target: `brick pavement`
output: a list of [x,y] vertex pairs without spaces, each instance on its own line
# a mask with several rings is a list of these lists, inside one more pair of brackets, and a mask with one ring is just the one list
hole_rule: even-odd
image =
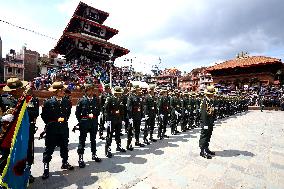
[[[124,154],[120,153],[114,153],[114,157],[110,159],[104,158],[104,141],[98,140],[98,155],[104,160],[100,163],[96,163],[91,160],[91,156],[89,138],[87,140],[87,148],[85,158],[87,165],[84,169],[80,169],[77,162],[78,158],[76,151],[79,133],[73,133],[70,129],[69,162],[76,166],[74,171],[64,171],[60,169],[61,165],[61,159],[59,153],[59,149],[56,149],[50,167],[50,179],[43,181],[40,177],[43,171],[42,154],[44,147],[44,141],[36,140],[35,147],[35,164],[32,168],[32,174],[36,177],[36,181],[29,188],[94,188],[145,189],[168,188],[172,189],[185,188],[200,189],[204,188],[211,189],[260,189],[264,188],[279,189],[284,189],[284,112],[278,111],[250,111],[242,115],[232,116],[217,122],[214,129],[211,142],[211,149],[216,151],[216,156],[211,160],[204,159],[199,156],[198,142],[200,133],[200,129],[195,129],[188,132],[177,135],[142,148],[135,148],[135,150]],[[36,138],[43,129],[43,123],[41,119],[38,119],[39,130],[36,136]],[[77,123],[73,112],[70,122],[70,128]],[[122,142],[124,148],[126,144],[126,140],[124,135]],[[112,145],[112,152],[115,152],[115,141]]]

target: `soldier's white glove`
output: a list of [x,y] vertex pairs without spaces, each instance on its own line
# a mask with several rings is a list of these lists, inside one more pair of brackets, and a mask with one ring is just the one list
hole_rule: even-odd
[[178,116],[180,116],[180,112],[179,114],[176,110],[175,113],[175,115]]
[[205,126],[202,128],[207,130],[208,128],[208,126]]
[[14,118],[14,115],[10,114],[6,114],[8,115],[4,115],[1,120],[1,122],[12,122]]
[[148,120],[149,116],[148,118],[148,115],[145,115],[145,120]]
[[111,121],[107,121],[106,124],[107,122],[107,126],[111,126]]
[[186,109],[185,111],[186,115],[188,112]]
[[125,126],[125,121],[122,121],[122,126]]
[[160,114],[160,118],[163,119],[164,115],[162,114]]
[[133,118],[129,119],[129,122],[132,126],[133,124],[133,119],[131,119]]

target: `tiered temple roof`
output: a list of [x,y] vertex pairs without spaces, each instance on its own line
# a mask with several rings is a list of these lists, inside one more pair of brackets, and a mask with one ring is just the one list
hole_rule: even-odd
[[92,7],[82,2],[80,2],[75,11],[73,15],[65,29],[61,37],[54,48],[54,52],[65,56],[67,59],[74,58],[80,54],[99,59],[104,60],[115,59],[129,53],[129,50],[119,46],[111,43],[106,40],[108,40],[118,33],[118,30],[102,25],[109,15],[109,14],[105,12]]

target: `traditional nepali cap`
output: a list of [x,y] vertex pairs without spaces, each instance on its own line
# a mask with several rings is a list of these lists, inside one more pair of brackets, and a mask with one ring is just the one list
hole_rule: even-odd
[[61,90],[67,88],[67,85],[63,85],[63,83],[61,82],[54,82],[48,90],[52,92],[59,90]]
[[9,78],[6,83],[6,84],[5,88],[4,86],[2,90],[6,92],[7,92],[19,89],[20,88],[24,87],[29,83],[26,81],[22,81],[18,78]]

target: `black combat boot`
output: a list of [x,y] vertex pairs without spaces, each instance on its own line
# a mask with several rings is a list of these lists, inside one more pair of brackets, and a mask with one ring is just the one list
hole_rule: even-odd
[[117,145],[116,151],[122,152],[125,153],[127,151],[125,149],[121,148],[121,144],[119,142]]
[[61,169],[75,170],[73,169],[75,168],[71,165],[66,161],[65,160],[62,164]]
[[78,163],[80,168],[84,168],[85,167],[85,163],[83,159],[83,154],[79,154],[79,159]]
[[152,133],[151,131],[149,140],[153,142],[157,142],[157,140],[153,138],[153,131]]
[[43,181],[44,180],[48,178],[49,178],[49,163],[44,163],[44,172],[42,176]]
[[141,143],[137,140],[135,143],[135,146],[144,147],[145,145]]
[[210,155],[215,155],[215,152],[209,151],[211,150],[207,147],[206,149],[205,147],[205,152]]
[[112,156],[111,150],[107,144],[105,147],[105,155],[107,158],[111,158]]
[[132,151],[133,151],[134,148],[133,148],[131,144],[131,140],[129,140],[127,141],[127,145],[126,149]]
[[145,137],[144,142],[146,145],[150,145],[150,143]]
[[204,149],[201,149],[200,156],[207,159],[212,159],[212,155],[211,157],[210,155],[206,153]]
[[95,160],[95,162],[101,162],[101,160],[94,152],[92,155],[92,160]]

